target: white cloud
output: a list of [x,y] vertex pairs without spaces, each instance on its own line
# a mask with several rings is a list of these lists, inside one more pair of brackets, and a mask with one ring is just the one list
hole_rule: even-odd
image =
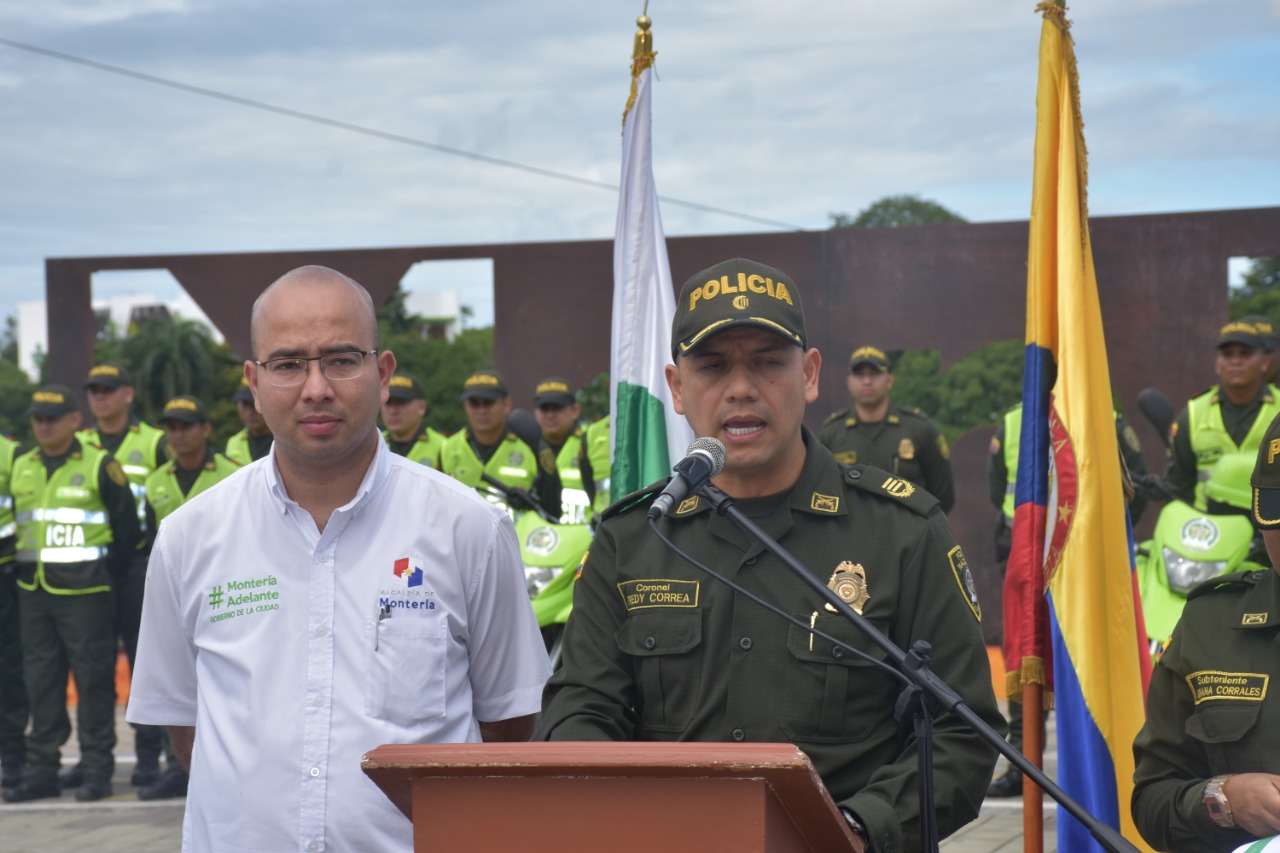
[[1,0],[0,5],[0,21],[52,25],[94,25],[116,23],[146,15],[180,13],[190,10],[189,0],[41,0],[34,2],[27,0]]

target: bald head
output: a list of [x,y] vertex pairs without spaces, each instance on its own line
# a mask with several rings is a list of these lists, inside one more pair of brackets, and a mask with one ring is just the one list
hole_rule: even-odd
[[332,298],[351,303],[360,327],[367,332],[373,349],[379,347],[376,313],[371,296],[365,288],[353,279],[333,269],[318,265],[307,265],[289,271],[266,288],[254,302],[251,312],[251,346],[255,358],[264,359],[267,355],[258,351],[265,323],[296,306],[303,299]]

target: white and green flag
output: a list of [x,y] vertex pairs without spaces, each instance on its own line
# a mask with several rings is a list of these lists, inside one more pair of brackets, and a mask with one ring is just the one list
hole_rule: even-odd
[[663,370],[669,362],[671,328],[674,312],[674,295],[656,188],[653,178],[650,99],[653,53],[647,18],[640,19],[633,58],[631,92],[624,115],[620,195],[614,247],[614,287],[612,313],[611,358],[612,447],[611,492],[614,500],[670,473],[672,464],[682,457],[693,435],[685,420],[675,412]]

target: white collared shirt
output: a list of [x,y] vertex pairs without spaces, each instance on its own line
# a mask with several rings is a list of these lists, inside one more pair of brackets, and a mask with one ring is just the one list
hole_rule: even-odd
[[384,743],[473,742],[480,740],[478,724],[537,713],[549,664],[528,598],[515,532],[507,516],[446,475],[390,453],[382,439],[354,500],[333,512],[322,533],[306,511],[288,497],[275,465],[276,450],[187,502],[162,522],[150,557],[139,647],[126,718],[139,724],[195,726],[196,738],[183,831],[183,851],[299,851],[411,851],[411,825],[359,768],[362,754]]

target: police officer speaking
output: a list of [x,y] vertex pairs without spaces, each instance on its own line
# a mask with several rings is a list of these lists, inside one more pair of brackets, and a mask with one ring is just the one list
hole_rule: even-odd
[[[1136,764],[1132,811],[1136,826],[1147,841],[1159,849],[1195,853],[1230,850],[1280,832],[1280,697],[1271,691],[1280,675],[1280,655],[1276,655],[1280,626],[1280,568],[1214,577],[1192,590],[1170,643],[1153,672],[1147,699],[1147,721],[1133,744]],[[1261,441],[1252,478],[1253,520],[1262,532],[1273,567],[1280,567],[1280,418],[1275,418]]]
[[139,539],[138,515],[123,469],[105,450],[75,437],[82,418],[74,394],[64,386],[51,385],[38,388],[32,395],[30,423],[38,446],[15,459],[11,482],[17,526],[16,567],[25,681],[31,701],[31,730],[27,738],[26,765],[22,784],[4,792],[5,801],[18,802],[60,795],[59,750],[70,734],[66,693],[68,668],[74,676],[78,694],[77,721],[83,778],[75,797],[86,802],[110,796],[115,744],[114,703],[115,652],[112,597],[113,583],[126,571]]
[[882,349],[862,345],[851,354],[849,374],[845,380],[854,406],[835,412],[827,418],[819,432],[819,439],[840,463],[862,463],[882,468],[927,490],[937,498],[944,512],[949,512],[954,504],[954,487],[948,444],[931,420],[916,408],[895,405],[890,398],[894,377],[888,357]]
[[[550,740],[784,741],[804,749],[858,838],[857,850],[917,850],[920,846],[916,744],[892,713],[900,685],[870,664],[806,630],[789,625],[680,559],[648,529],[645,512],[667,481],[660,481],[619,501],[605,511],[576,586],[560,665],[546,688],[538,735]],[[676,307],[667,377],[675,405],[699,436],[715,437],[727,447],[726,464],[712,482],[806,565],[831,578],[828,585],[900,645],[927,640],[935,650],[934,667],[990,725],[1001,731],[969,568],[934,497],[902,478],[865,464],[841,466],[802,424],[805,406],[817,398],[821,355],[807,345],[799,292],[788,274],[753,261],[735,258],[698,273],[685,284]],[[739,528],[694,494],[657,523],[678,546],[760,596],[880,661],[885,653],[839,616]],[[937,826],[945,836],[976,816],[997,757],[957,716],[945,712],[936,719],[934,747]]]

